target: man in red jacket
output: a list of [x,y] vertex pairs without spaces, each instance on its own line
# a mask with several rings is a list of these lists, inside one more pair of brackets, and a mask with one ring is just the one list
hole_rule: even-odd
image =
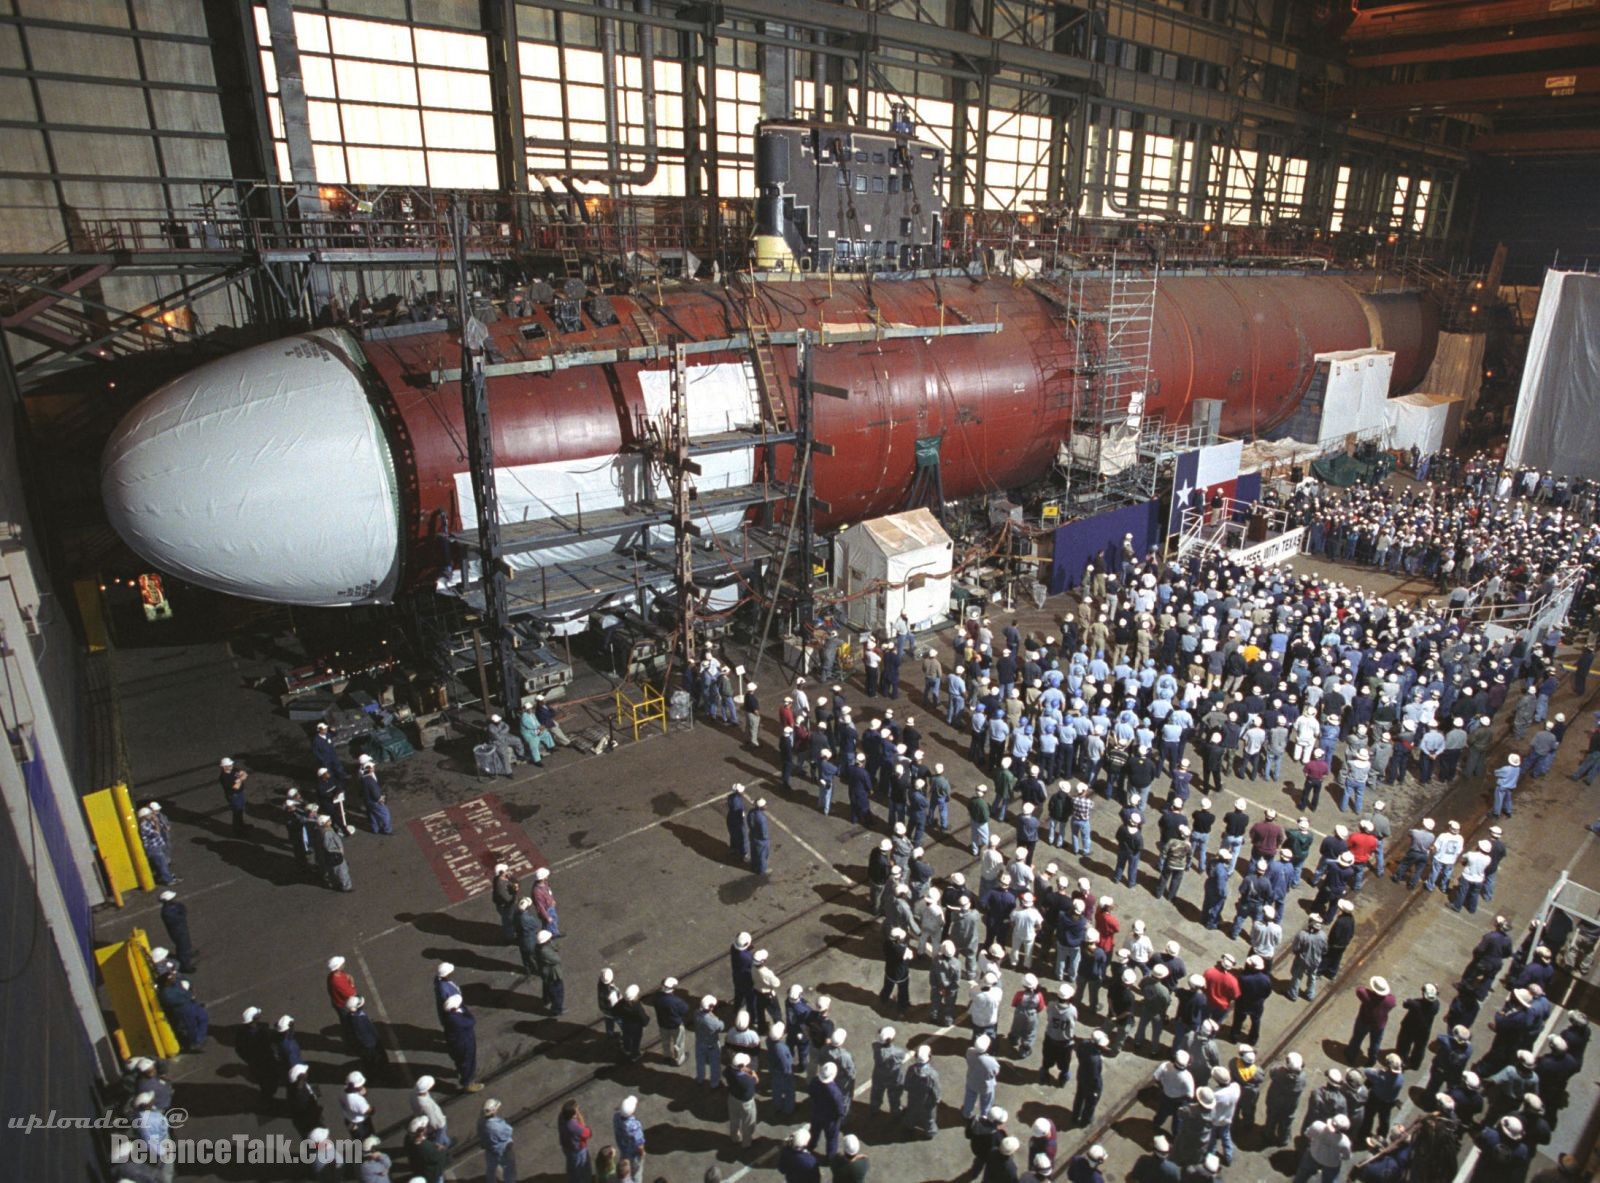
[[334,956],[328,960],[327,988],[331,1003],[336,1013],[342,1015],[348,1001],[357,994],[357,987],[351,975],[344,970],[346,959],[342,956]]
[[[1396,1003],[1385,978],[1375,975],[1366,986],[1355,989],[1359,1005],[1351,1038],[1346,1049],[1353,1062],[1375,1064],[1381,1047],[1388,1018]],[[1370,1038],[1370,1050],[1363,1061],[1362,1043]]]
[[1378,845],[1374,824],[1371,820],[1361,820],[1358,831],[1350,835],[1347,840],[1347,848],[1354,858],[1355,876],[1351,890],[1361,891],[1368,870],[1373,869],[1372,858]]
[[1233,969],[1236,960],[1229,954],[1224,954],[1215,965],[1204,972],[1204,989],[1209,1017],[1220,1025],[1235,1000],[1240,996],[1241,990]]

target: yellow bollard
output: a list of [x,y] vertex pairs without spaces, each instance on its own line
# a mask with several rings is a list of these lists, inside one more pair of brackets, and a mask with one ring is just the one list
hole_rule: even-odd
[[127,785],[119,781],[111,790],[132,866],[140,888],[151,892],[156,884],[140,839],[136,817]]
[[181,1049],[156,996],[148,937],[142,929],[134,928],[126,941],[96,949],[95,955],[107,996],[117,1019],[121,1043],[129,1054],[161,1058],[175,1057]]

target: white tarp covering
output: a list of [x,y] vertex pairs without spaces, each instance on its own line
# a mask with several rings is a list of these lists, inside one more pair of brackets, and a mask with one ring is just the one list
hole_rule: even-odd
[[122,421],[106,447],[102,463],[102,492],[110,522],[133,549],[157,567],[197,584],[240,597],[301,605],[336,606],[389,600],[398,581],[399,531],[397,499],[386,440],[355,369],[356,346],[341,330],[321,330],[241,351],[182,376],[148,396]]
[[1329,366],[1318,441],[1325,443],[1356,433],[1379,432],[1385,427],[1383,404],[1386,400],[1393,368],[1394,354],[1387,351],[1367,349],[1316,354],[1315,360]]
[[[643,501],[651,481],[643,458],[632,454],[591,457],[496,468],[496,486],[503,524],[558,516],[571,517]],[[723,363],[687,368],[690,439],[699,439],[753,425],[759,413],[745,364]],[[707,491],[749,484],[753,481],[755,450],[739,449],[697,457],[704,473],[694,479],[697,490]],[[508,557],[512,566],[525,569],[583,558],[617,547],[617,538],[604,538]],[[641,391],[648,416],[665,430],[670,404],[670,373],[666,370],[640,371]],[[464,523],[476,524],[478,517],[469,472],[456,473],[457,497]],[[704,529],[722,534],[736,530],[744,510],[697,518]],[[653,494],[664,501],[671,495],[667,479],[658,474]]]
[[848,620],[857,628],[890,628],[903,612],[916,629],[942,619],[949,609],[953,564],[953,543],[929,509],[921,508],[860,523],[843,530],[835,541],[835,570],[843,575]]
[[1418,392],[1388,400],[1385,409],[1388,428],[1383,446],[1390,449],[1408,449],[1415,446],[1423,455],[1453,446],[1458,432],[1464,400],[1462,396]]
[[1597,445],[1597,426],[1600,422],[1600,274],[1549,270],[1546,275],[1530,339],[1506,457],[1508,466],[1524,465],[1574,477],[1600,478],[1600,449]]
[[1486,333],[1440,332],[1432,362],[1418,389],[1422,391],[1448,395],[1462,395],[1465,401],[1463,411],[1469,411],[1476,405],[1483,380]]

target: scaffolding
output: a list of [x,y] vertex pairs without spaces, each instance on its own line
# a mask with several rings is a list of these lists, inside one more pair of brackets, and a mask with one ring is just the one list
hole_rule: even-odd
[[1064,384],[1063,397],[1071,403],[1071,435],[1060,446],[1058,465],[1066,484],[1065,505],[1073,516],[1086,516],[1114,506],[1153,499],[1160,463],[1182,449],[1193,429],[1170,430],[1145,411],[1159,270],[1135,268],[1116,254],[1104,272],[1074,271],[1059,279],[1039,277],[1030,283],[1053,306],[1072,347],[1072,362],[1054,378]]

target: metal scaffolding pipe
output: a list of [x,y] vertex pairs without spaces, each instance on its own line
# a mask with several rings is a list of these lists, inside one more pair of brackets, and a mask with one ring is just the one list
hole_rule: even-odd
[[[654,180],[659,168],[660,151],[657,141],[653,30],[648,23],[637,24],[640,55],[644,145],[620,145],[616,90],[617,26],[619,17],[603,16],[598,18],[605,83],[603,90],[604,115],[607,139],[607,167],[603,169],[578,170],[529,169],[530,175],[541,180],[548,178],[571,183],[590,181],[607,183],[613,198],[619,196],[620,188],[647,185]],[[642,156],[644,162],[638,170],[622,169],[622,155]],[[641,17],[649,17],[652,0],[636,0],[635,9]],[[602,8],[615,10],[615,0],[601,0]]]

